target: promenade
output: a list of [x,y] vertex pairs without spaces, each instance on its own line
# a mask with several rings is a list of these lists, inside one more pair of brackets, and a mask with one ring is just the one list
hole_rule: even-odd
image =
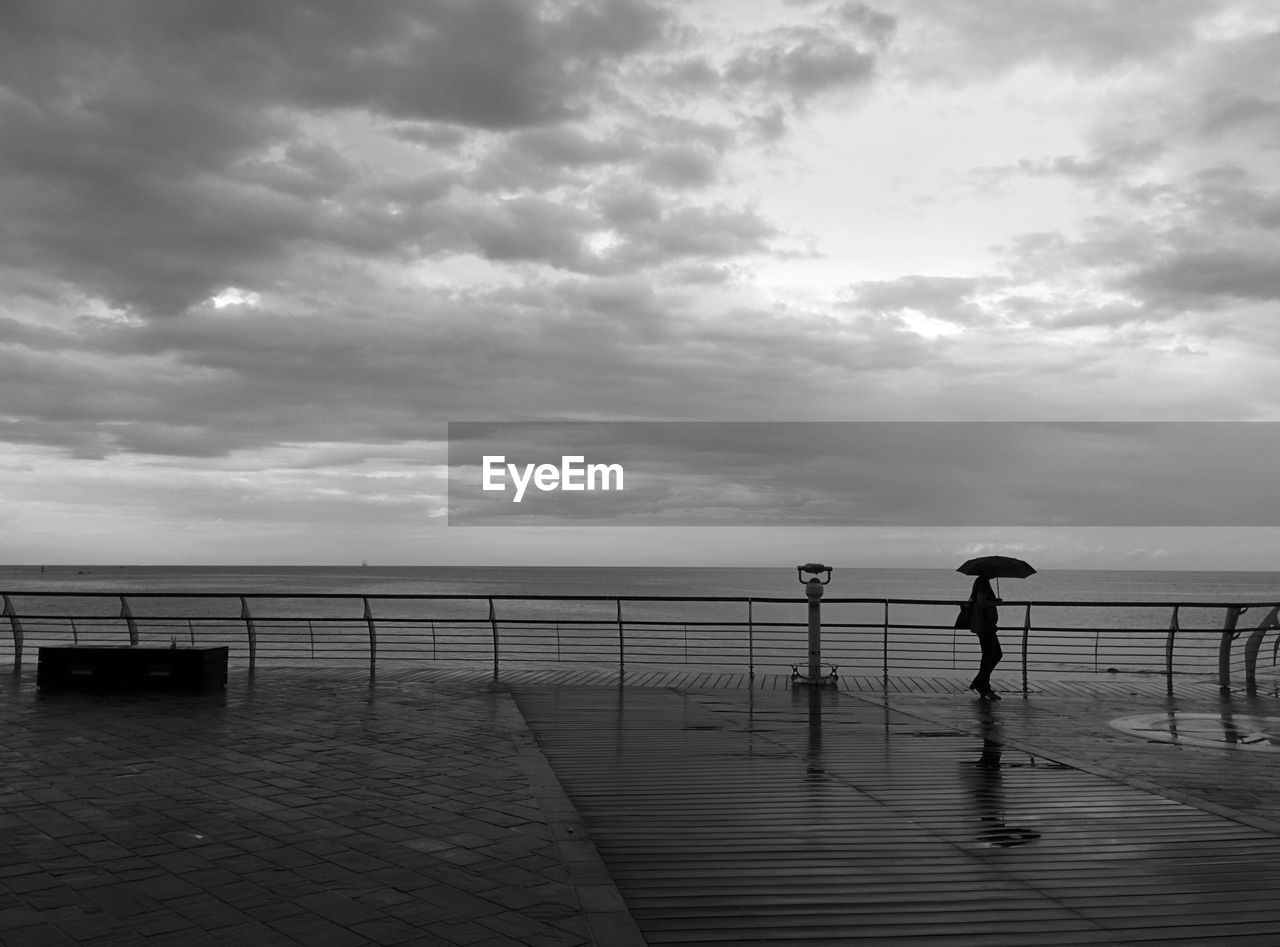
[[1266,677],[1256,694],[1221,694],[1210,680],[1179,679],[1170,698],[1162,678],[1101,676],[1075,681],[1035,681],[1025,697],[997,675],[1004,701],[978,702],[957,679],[844,677],[838,689],[791,689],[785,675],[632,672],[620,687],[616,671],[509,671],[496,686],[483,666],[381,668],[374,682],[358,668],[263,666],[253,678],[234,668],[225,694],[191,696],[41,694],[30,671],[0,683],[0,942],[7,945],[246,944],[604,945],[673,944],[1280,944],[1280,690]]

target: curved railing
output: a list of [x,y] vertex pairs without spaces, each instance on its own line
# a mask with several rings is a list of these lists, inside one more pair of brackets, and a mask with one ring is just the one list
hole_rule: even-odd
[[[503,665],[588,664],[619,669],[675,666],[746,671],[794,666],[806,655],[807,599],[766,597],[208,593],[12,591],[1,594],[0,621],[10,626],[14,672],[20,673],[26,649],[46,644],[228,645],[234,661],[246,662],[251,672],[262,661],[366,661],[372,674],[380,663],[428,660],[490,662],[496,679]],[[1246,688],[1254,689],[1260,659],[1276,666],[1280,633],[1264,648],[1268,634],[1280,631],[1280,603],[1013,601],[1001,605],[1001,632],[1007,655],[1005,667],[1018,663],[1025,691],[1031,673],[1061,674],[1121,671],[1164,675],[1171,693],[1176,675],[1214,675],[1223,689],[1242,674]],[[972,669],[978,660],[976,638],[952,626],[958,600],[833,597],[822,601],[822,662],[847,674],[911,676],[915,672]]]

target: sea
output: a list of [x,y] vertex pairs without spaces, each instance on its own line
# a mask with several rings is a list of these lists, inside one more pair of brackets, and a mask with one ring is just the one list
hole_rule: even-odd
[[[380,662],[410,660],[493,661],[494,643],[504,664],[775,669],[807,663],[809,646],[808,604],[796,568],[481,566],[23,566],[0,566],[0,591],[8,596],[7,613],[19,616],[26,647],[46,642],[129,642],[121,595],[140,641],[191,644],[225,642],[242,656],[248,651],[246,613],[253,623],[257,660],[367,660],[371,636]],[[1280,572],[1215,571],[1045,570],[1025,579],[1000,579],[1002,641],[1009,656],[1018,661],[1025,631],[1029,666],[1043,671],[1164,673],[1171,628],[1177,672],[1208,673],[1216,669],[1224,628],[1248,632],[1274,621],[1280,600]],[[824,664],[849,672],[909,674],[971,668],[977,649],[971,635],[952,626],[958,603],[967,597],[972,579],[947,569],[836,568],[822,593],[820,649]],[[1268,631],[1258,667],[1275,665],[1277,634]],[[0,661],[14,645],[0,617]],[[1239,669],[1246,633],[1230,658]]]
[[[795,566],[763,567],[411,566],[166,566],[99,565],[0,566],[0,590],[198,593],[221,592],[260,594],[315,593],[444,595],[756,596],[804,596]],[[1280,601],[1280,572],[1242,571],[1089,570],[1046,570],[1024,580],[1002,579],[1002,595],[1006,600],[1133,601]],[[835,568],[825,594],[832,597],[965,598],[972,579],[948,569]]]

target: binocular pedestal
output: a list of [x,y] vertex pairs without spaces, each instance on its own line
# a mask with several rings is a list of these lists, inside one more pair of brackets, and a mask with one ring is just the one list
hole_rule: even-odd
[[[809,563],[797,567],[799,581],[805,585],[805,591],[808,602],[808,652],[807,673],[801,674],[798,665],[792,665],[791,685],[826,686],[835,686],[838,678],[836,666],[831,666],[827,674],[822,674],[821,653],[821,630],[820,601],[823,594],[823,587],[830,582],[832,568],[818,563]],[[826,572],[826,580],[820,580],[817,576]],[[812,575],[806,582],[805,574]]]

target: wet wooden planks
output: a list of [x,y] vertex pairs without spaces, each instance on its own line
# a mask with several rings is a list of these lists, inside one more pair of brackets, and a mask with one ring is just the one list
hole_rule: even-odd
[[1280,911],[1272,896],[1280,882],[1280,840],[1269,833],[958,732],[922,727],[921,721],[838,694],[695,694],[668,689],[569,689],[515,687],[516,698],[648,940],[656,944],[746,943],[1280,943]]

